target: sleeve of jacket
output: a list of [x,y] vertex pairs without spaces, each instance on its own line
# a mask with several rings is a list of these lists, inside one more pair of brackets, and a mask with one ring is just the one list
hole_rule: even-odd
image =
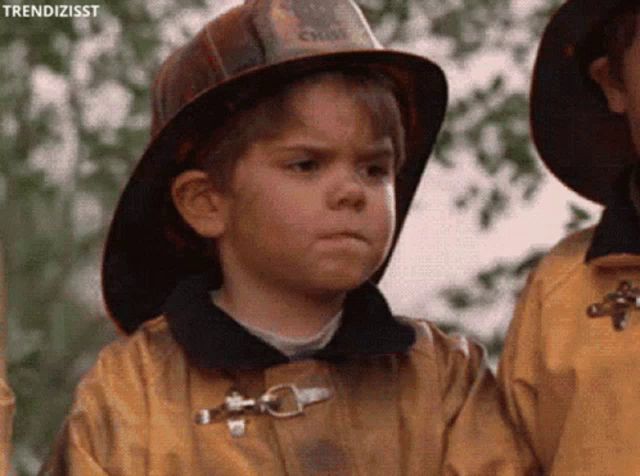
[[145,383],[145,353],[139,339],[131,338],[113,343],[101,351],[97,363],[78,385],[72,407],[57,438],[52,451],[40,474],[77,476],[92,475],[106,475],[117,476],[146,474],[147,417]]
[[[13,393],[4,378],[0,376],[0,474],[4,475],[8,474],[10,466],[12,428],[15,409],[15,402]],[[0,366],[4,366],[4,362],[0,359]]]
[[6,367],[5,354],[6,332],[5,308],[6,302],[5,295],[6,289],[3,280],[2,258],[0,255],[0,475],[4,475],[8,474],[10,463],[12,429],[15,406],[14,396],[10,388],[6,379]]
[[504,345],[498,372],[499,383],[510,419],[513,423],[527,445],[535,451],[536,446],[535,441],[538,378],[540,343],[540,315],[541,305],[540,290],[541,282],[537,279],[535,270],[530,277],[527,284],[518,301],[514,315]]
[[441,372],[440,382],[443,406],[443,415],[446,438],[446,448],[442,469],[442,475],[484,475],[503,476],[537,474],[532,456],[528,448],[519,441],[518,435],[510,423],[493,374],[488,366],[484,349],[479,345],[463,337],[447,337],[438,332],[434,338],[442,343],[435,346]]

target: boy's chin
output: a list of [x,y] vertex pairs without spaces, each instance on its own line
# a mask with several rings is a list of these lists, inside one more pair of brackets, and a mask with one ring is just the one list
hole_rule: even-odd
[[336,271],[317,276],[314,283],[316,288],[328,292],[347,292],[357,288],[367,281],[372,276],[375,269],[373,271],[365,270],[355,271],[357,270],[341,271],[343,272]]

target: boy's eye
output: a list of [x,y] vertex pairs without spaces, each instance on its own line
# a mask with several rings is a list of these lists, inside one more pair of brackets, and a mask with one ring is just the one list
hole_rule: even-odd
[[367,171],[369,175],[369,176],[376,177],[387,176],[390,172],[388,168],[384,166],[376,165],[372,165],[370,166],[369,166]]
[[320,167],[320,164],[318,160],[310,159],[305,159],[301,160],[297,160],[286,164],[286,168],[292,171],[302,173],[308,173],[317,171]]
[[364,164],[363,171],[366,178],[379,180],[384,179],[392,175],[392,165],[386,161],[381,163],[370,163]]

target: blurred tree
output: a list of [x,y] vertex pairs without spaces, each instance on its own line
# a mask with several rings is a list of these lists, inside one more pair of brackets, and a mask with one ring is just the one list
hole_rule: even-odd
[[[421,4],[426,15],[440,7],[439,14],[430,17],[430,35],[448,40],[450,64],[462,69],[475,57],[495,57],[498,51],[502,57],[509,57],[513,68],[500,70],[485,85],[473,87],[462,96],[452,98],[434,158],[444,167],[455,168],[460,160],[472,158],[483,180],[471,180],[461,186],[462,192],[454,197],[454,205],[459,211],[476,213],[479,230],[488,231],[515,206],[535,200],[544,178],[542,167],[529,136],[528,91],[532,63],[541,34],[550,16],[561,4],[562,0],[542,0],[527,2],[509,0],[463,1],[456,2],[430,2]],[[509,310],[523,286],[527,275],[547,250],[533,249],[514,261],[491,262],[463,283],[455,283],[442,290],[441,295],[446,302],[452,315],[493,306],[505,301]],[[565,228],[567,233],[588,225],[593,218],[588,211],[576,204],[569,203]],[[485,343],[494,359],[501,350],[504,329],[499,329],[493,337]],[[450,317],[443,320],[449,322],[456,320]],[[472,153],[459,154],[466,150]]]
[[9,377],[17,396],[14,461],[19,474],[34,474],[47,451],[67,409],[80,374],[92,363],[100,346],[113,337],[112,327],[99,306],[99,284],[94,277],[111,210],[131,165],[143,149],[148,135],[148,88],[160,57],[170,41],[179,42],[188,33],[177,26],[184,15],[196,15],[205,3],[201,1],[147,3],[137,0],[114,0],[101,5],[96,18],[0,18],[0,155],[0,238],[5,248],[9,290],[10,354]]
[[[139,0],[113,0],[101,5],[96,18],[0,18],[0,241],[3,245],[9,280],[10,380],[18,397],[14,461],[19,474],[34,474],[47,451],[67,409],[79,376],[92,364],[99,348],[115,334],[101,307],[96,271],[111,211],[131,167],[144,148],[149,125],[148,88],[161,58],[202,24],[204,7],[211,13],[224,7],[229,1],[200,0],[143,2]],[[451,205],[477,214],[480,228],[488,228],[515,203],[534,199],[542,176],[529,141],[526,90],[509,88],[504,72],[496,75],[491,82],[453,99],[435,157],[442,167],[458,167],[459,150],[468,150],[488,182],[467,184]],[[528,59],[551,9],[558,4],[558,0],[545,0],[522,16],[515,0],[359,0],[381,39],[387,44],[406,45],[429,36],[445,45],[449,63],[459,66],[492,48],[507,51],[523,75],[528,77]],[[539,253],[512,263],[493,264],[470,281],[442,292],[452,311],[482,306],[516,290]],[[589,218],[577,205],[568,220],[574,228]],[[499,339],[488,343],[499,349]]]

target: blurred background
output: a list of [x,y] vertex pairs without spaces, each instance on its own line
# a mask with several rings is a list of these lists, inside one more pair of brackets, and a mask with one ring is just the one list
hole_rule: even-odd
[[[17,475],[35,475],[71,402],[75,385],[94,360],[101,346],[118,336],[105,314],[100,297],[99,263],[106,230],[119,192],[148,139],[150,82],[162,58],[201,27],[206,19],[239,2],[230,0],[111,0],[92,2],[100,6],[96,18],[0,18],[0,239],[8,276],[9,380],[17,396],[13,459]],[[538,257],[568,232],[594,223],[600,208],[570,193],[545,171],[529,140],[527,101],[528,84],[538,38],[551,12],[560,4],[558,0],[362,0],[358,1],[384,45],[429,56],[444,68],[450,84],[450,105],[443,131],[382,286],[397,312],[432,319],[448,330],[472,334],[487,346],[495,364],[517,295]]]

